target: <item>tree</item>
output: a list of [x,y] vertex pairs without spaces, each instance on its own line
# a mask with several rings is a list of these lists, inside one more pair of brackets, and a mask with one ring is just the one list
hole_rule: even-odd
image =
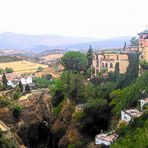
[[12,73],[13,71],[13,69],[11,68],[7,68],[5,69],[6,73]]
[[4,69],[0,68],[0,73],[3,73],[4,71]]
[[139,44],[139,42],[137,38],[136,37],[132,37],[130,41],[130,46],[138,46]]
[[28,92],[32,91],[31,90],[29,85],[27,84],[25,87],[25,91]]
[[84,102],[84,92],[85,84],[84,86],[85,81],[84,80],[84,76],[82,74],[76,73],[76,74],[70,71],[65,71],[62,75],[61,79],[63,84],[63,87],[66,97],[73,101],[77,102],[75,103],[80,102]]
[[20,92],[24,92],[22,91],[24,90],[22,82],[20,80],[19,84]]
[[64,66],[65,70],[69,70],[74,72],[79,73],[82,71],[84,72],[86,69],[88,62],[88,61],[85,55],[82,53],[74,51],[72,51],[67,53],[62,57],[61,62],[61,64]]
[[91,44],[87,53],[88,64],[88,68],[90,68],[92,66],[93,56],[93,50],[91,46]]
[[102,129],[103,130],[107,130],[110,122],[110,108],[107,104],[107,103],[108,102],[103,99],[91,99],[85,104],[84,113],[84,114],[80,120],[80,124],[79,129],[84,133],[92,136],[93,137],[98,133],[100,133]]
[[7,79],[5,74],[3,74],[2,79],[2,81],[3,85],[7,86]]
[[15,105],[12,109],[12,111],[14,118],[19,119],[22,109],[22,107],[18,105]]

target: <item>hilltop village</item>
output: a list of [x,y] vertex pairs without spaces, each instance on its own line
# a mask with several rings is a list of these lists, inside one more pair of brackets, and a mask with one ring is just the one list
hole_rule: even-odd
[[115,148],[120,147],[133,148],[146,148],[148,145],[148,74],[148,29],[138,34],[140,39],[132,38],[128,47],[125,42],[123,48],[95,50],[90,46],[87,52],[71,51],[64,53],[54,53],[41,55],[37,57],[26,57],[21,55],[5,56],[0,56],[0,147],[15,148],[86,148],[104,148],[108,147]]

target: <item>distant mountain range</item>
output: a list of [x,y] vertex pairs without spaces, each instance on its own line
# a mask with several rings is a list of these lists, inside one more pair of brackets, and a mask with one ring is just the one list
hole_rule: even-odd
[[102,38],[102,40],[94,38],[79,38],[69,37],[54,35],[34,35],[18,34],[10,32],[5,32],[0,34],[0,49],[9,49],[26,50],[27,52],[31,52],[32,51],[38,53],[44,51],[44,50],[48,51],[55,49],[64,49],[65,51],[72,50],[84,50],[88,49],[89,45],[91,44],[93,49],[112,48],[114,48],[123,47],[124,43],[125,42],[129,42],[129,41],[131,37],[123,37],[110,39],[104,40]]

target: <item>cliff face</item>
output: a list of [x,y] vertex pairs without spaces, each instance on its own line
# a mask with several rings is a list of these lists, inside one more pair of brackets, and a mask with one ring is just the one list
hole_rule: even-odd
[[[45,135],[47,138],[51,135],[46,133],[48,133],[50,129],[50,125],[52,113],[52,106],[50,100],[51,97],[50,96],[47,91],[44,92],[34,93],[26,98],[26,99],[16,101],[16,103],[22,106],[22,111],[19,119],[15,119],[13,116],[11,109],[10,109],[7,107],[1,107],[0,110],[0,120],[4,122],[11,130],[10,130],[13,135],[13,140],[15,140],[18,145],[19,146],[24,144],[26,146],[32,148],[36,145],[40,143],[41,143],[42,146],[42,143],[46,142]],[[32,144],[33,142],[34,144],[34,145]]]

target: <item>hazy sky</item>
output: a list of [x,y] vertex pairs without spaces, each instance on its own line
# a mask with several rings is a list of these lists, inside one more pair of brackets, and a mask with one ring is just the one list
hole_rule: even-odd
[[55,34],[68,36],[81,37],[109,38],[112,37],[133,35],[137,35],[138,32],[143,31],[148,23],[148,0],[0,0],[0,32],[4,32],[9,31],[18,33],[33,34]]

